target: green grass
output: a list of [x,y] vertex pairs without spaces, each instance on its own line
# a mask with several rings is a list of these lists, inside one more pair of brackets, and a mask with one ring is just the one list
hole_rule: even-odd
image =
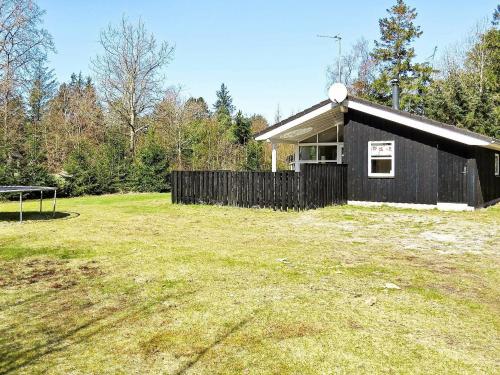
[[[31,213],[24,224],[15,223],[16,203],[0,203],[0,373],[99,374],[103,373],[178,374],[234,373],[314,374],[368,374],[499,373],[500,349],[500,270],[500,206],[465,214],[378,208],[333,207],[301,213],[227,207],[172,205],[168,194],[131,194],[58,200],[59,218]],[[36,211],[37,201],[25,203],[26,210]],[[399,285],[400,291],[383,288],[388,282]]]

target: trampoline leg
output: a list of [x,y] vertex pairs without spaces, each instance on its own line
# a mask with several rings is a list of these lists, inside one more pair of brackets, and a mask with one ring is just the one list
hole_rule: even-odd
[[53,203],[53,217],[55,217],[56,203],[56,190],[54,190]]
[[23,207],[22,194],[21,192],[19,196],[20,206],[20,217],[19,221],[22,222],[23,220]]
[[42,213],[42,207],[43,195],[43,191],[39,192],[41,193],[40,198],[40,207],[39,209],[41,215]]

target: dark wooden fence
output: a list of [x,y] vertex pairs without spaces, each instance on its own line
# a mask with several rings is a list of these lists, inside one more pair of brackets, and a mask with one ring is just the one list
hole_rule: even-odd
[[304,164],[299,173],[293,171],[265,172],[200,171],[172,171],[172,202],[188,204],[210,204],[229,205],[243,207],[266,207],[278,210],[286,210],[291,209],[298,210],[322,207],[329,205],[347,203],[347,170],[346,165],[329,164]]

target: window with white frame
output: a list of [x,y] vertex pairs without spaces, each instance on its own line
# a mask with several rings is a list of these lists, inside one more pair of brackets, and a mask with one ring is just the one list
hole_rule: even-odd
[[395,162],[394,141],[370,141],[368,144],[368,177],[394,177],[395,167]]
[[500,154],[496,153],[495,156],[495,161],[494,168],[495,176],[500,176]]
[[314,135],[299,142],[298,159],[300,163],[341,163],[342,159],[343,143],[343,130],[339,129],[343,126],[336,126]]

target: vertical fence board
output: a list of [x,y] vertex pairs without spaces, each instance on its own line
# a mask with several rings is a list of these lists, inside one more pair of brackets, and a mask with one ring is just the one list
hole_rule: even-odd
[[177,187],[175,179],[177,174],[177,171],[173,171],[171,174],[171,182],[172,180],[171,189],[172,189],[171,194],[171,201],[173,204],[177,203],[176,198],[177,200]]
[[245,207],[265,207],[277,210],[301,210],[328,206],[334,204],[345,204],[347,200],[347,166],[334,164],[302,164],[300,173],[292,171],[264,172],[202,171],[173,171],[171,176],[172,186],[171,203],[198,204],[215,204]]

